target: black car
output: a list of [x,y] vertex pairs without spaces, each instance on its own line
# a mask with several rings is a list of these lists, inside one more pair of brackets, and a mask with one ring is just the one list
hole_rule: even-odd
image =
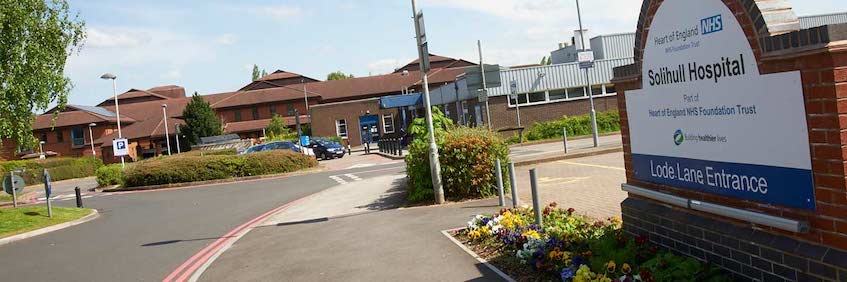
[[311,141],[308,147],[313,149],[316,158],[321,159],[328,160],[326,159],[342,158],[345,153],[343,146],[340,144],[331,140],[325,139],[316,139]]

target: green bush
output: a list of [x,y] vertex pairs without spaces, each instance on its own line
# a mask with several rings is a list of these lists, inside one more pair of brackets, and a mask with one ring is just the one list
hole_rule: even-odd
[[8,161],[0,162],[0,170],[5,176],[10,171],[17,168],[25,168],[25,172],[20,175],[28,185],[43,183],[43,170],[46,169],[50,174],[52,181],[56,181],[93,176],[96,170],[104,165],[101,159],[90,157],[84,157],[80,158],[56,158],[29,160]]
[[219,150],[197,150],[191,151],[176,155],[174,156],[200,156],[223,155],[237,155],[238,153],[236,149],[223,149]]
[[311,157],[285,150],[275,150],[244,155],[217,155],[195,156],[181,156],[138,162],[127,168],[124,172],[124,186],[129,187],[168,184],[211,180],[260,175],[284,173],[317,166],[317,161]]
[[[494,173],[494,166],[496,158],[501,160],[501,168],[505,173],[509,150],[507,144],[498,134],[482,129],[476,129],[461,127],[452,129],[448,122],[440,123],[435,127],[440,159],[442,183],[446,198],[452,200],[460,200],[472,198],[482,198],[496,195],[496,177]],[[416,128],[409,131],[418,133],[409,148],[409,154],[405,158],[409,183],[408,201],[412,202],[431,201],[434,195],[432,186],[428,155],[429,148],[426,130],[420,130]],[[433,114],[435,120],[439,120],[441,113],[435,108]],[[508,180],[504,173],[504,183]]]
[[96,170],[95,174],[98,185],[101,187],[112,185],[116,185],[121,184],[123,176],[123,170],[121,164],[113,164],[101,167]]
[[[532,127],[525,132],[525,138],[530,141],[537,140],[542,140],[556,138],[562,138],[562,128],[566,127],[568,132],[568,136],[583,136],[592,134],[592,128],[590,120],[590,116],[588,114],[579,116],[569,117],[565,116],[560,119],[552,121],[540,123],[534,123]],[[620,131],[620,119],[618,111],[610,111],[597,113],[597,125],[599,133],[615,132]]]

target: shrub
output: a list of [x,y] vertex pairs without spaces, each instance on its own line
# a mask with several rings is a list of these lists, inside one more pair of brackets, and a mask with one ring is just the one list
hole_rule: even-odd
[[112,185],[117,185],[121,183],[123,176],[123,170],[120,164],[113,164],[101,167],[96,170],[95,174],[97,182],[100,187]]
[[176,155],[177,156],[201,156],[224,155],[237,155],[238,153],[236,149],[223,149],[219,150],[197,150],[191,151]]
[[30,160],[24,160],[0,162],[0,170],[4,175],[17,168],[25,168],[25,172],[20,175],[28,185],[43,183],[43,170],[46,169],[50,174],[52,181],[56,181],[93,176],[96,170],[103,165],[102,160],[91,157],[83,157],[81,158],[57,158]]
[[[503,172],[505,172],[509,150],[507,144],[498,134],[482,129],[476,129],[460,127],[446,132],[440,137],[439,154],[441,167],[442,185],[445,192],[445,198],[452,200],[459,200],[473,198],[482,198],[496,195],[495,159],[500,159]],[[433,194],[428,155],[428,143],[417,138],[413,143],[406,158],[407,168],[410,184],[408,200],[412,202],[432,200]],[[509,181],[504,173],[504,183]]]
[[178,156],[139,162],[126,169],[123,180],[126,187],[155,185],[201,181],[290,172],[306,168],[317,166],[317,161],[310,157],[285,150],[276,150],[243,155],[217,155],[195,156]]
[[[565,116],[560,119],[552,121],[540,123],[534,123],[532,127],[525,132],[525,138],[530,141],[535,140],[540,140],[556,138],[562,138],[562,128],[566,127],[568,132],[568,136],[583,136],[592,134],[592,128],[590,120],[590,116],[588,114],[579,116],[569,117]],[[603,133],[620,131],[620,119],[618,111],[610,111],[597,113],[597,125],[599,133]]]

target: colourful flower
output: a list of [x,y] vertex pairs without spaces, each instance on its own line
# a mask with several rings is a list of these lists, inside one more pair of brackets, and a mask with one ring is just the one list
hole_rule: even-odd
[[614,273],[616,268],[616,264],[613,260],[611,261],[610,261],[605,265],[607,272],[612,273]]
[[627,275],[631,273],[632,269],[630,265],[628,263],[624,263],[622,266],[621,271],[622,273]]
[[571,267],[567,267],[562,269],[560,273],[560,276],[563,281],[566,281],[574,277],[576,273],[576,268],[572,266]]
[[540,239],[541,237],[539,233],[535,230],[531,229],[521,234],[524,237],[529,238]]

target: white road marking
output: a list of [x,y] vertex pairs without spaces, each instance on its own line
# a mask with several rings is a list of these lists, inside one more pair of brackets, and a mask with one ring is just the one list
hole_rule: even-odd
[[376,164],[366,163],[364,164],[358,164],[348,167],[347,169],[364,168],[369,167],[376,166]]
[[362,180],[362,179],[355,175],[351,174],[346,174],[343,176],[346,176],[350,178],[354,181],[358,181]]
[[333,180],[342,185],[344,185],[348,183],[348,182],[340,177],[336,176],[330,176],[329,178],[333,179]]

